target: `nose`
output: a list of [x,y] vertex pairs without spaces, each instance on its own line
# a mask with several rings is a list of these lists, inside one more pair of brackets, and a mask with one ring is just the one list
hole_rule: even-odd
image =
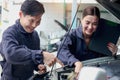
[[32,23],[32,27],[34,28],[37,27],[37,23],[33,22],[35,23]]
[[91,29],[92,29],[93,25],[91,24],[89,24],[88,28]]

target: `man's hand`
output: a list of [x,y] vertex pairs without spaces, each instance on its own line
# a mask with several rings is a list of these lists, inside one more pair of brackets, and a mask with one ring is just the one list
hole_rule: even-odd
[[38,69],[39,74],[42,74],[46,72],[46,66],[42,64],[39,64],[38,67],[39,71]]
[[44,52],[42,53],[44,58],[44,63],[49,66],[51,66],[57,62],[62,66],[64,66],[62,62],[53,54],[48,52]]

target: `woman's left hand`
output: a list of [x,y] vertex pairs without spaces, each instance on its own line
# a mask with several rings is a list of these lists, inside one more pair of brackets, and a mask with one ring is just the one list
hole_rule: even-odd
[[118,47],[114,44],[110,42],[110,44],[109,42],[107,46],[108,48],[112,53],[112,55],[116,55],[117,51],[118,51]]

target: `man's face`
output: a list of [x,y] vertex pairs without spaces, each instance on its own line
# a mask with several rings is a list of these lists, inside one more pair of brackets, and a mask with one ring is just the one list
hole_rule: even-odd
[[33,32],[36,27],[40,24],[41,20],[42,14],[35,16],[28,15],[24,15],[21,11],[19,15],[20,15],[20,22],[26,32],[31,33]]

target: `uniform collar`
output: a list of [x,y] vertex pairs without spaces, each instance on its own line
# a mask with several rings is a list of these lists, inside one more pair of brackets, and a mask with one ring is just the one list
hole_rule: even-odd
[[83,37],[82,26],[80,26],[76,29],[76,33],[79,38],[83,39]]

